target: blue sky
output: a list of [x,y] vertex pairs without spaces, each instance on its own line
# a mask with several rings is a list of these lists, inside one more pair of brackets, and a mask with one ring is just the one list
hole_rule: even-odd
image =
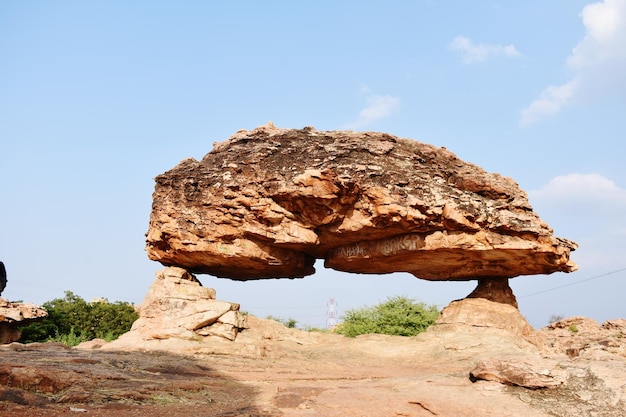
[[[514,278],[511,282],[523,313],[535,327],[546,324],[551,315],[584,315],[600,321],[626,316],[626,169],[624,165],[626,121],[626,0],[583,1],[561,0],[516,2],[415,0],[391,2],[356,1],[287,2],[121,1],[8,1],[0,3],[0,256],[6,265],[10,280],[2,297],[39,303],[59,297],[68,289],[88,300],[97,297],[140,303],[160,266],[148,260],[143,249],[155,177],[189,156],[198,159],[239,129],[251,129],[272,120],[279,127],[381,131],[446,147],[461,158],[515,179],[528,194],[536,211],[562,236],[581,244],[572,257],[581,267],[576,273]],[[237,302],[249,313],[295,319],[302,325],[325,326],[328,300],[335,297],[340,315],[346,309],[375,304],[398,294],[443,306],[470,293],[474,283],[427,282],[402,273],[384,276],[352,275],[324,270],[320,263],[317,274],[301,280],[273,280],[241,283],[199,275],[204,285],[215,288],[219,299]]]

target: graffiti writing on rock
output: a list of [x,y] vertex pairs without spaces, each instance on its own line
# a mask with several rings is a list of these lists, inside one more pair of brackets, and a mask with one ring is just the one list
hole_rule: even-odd
[[376,256],[390,256],[402,253],[414,251],[421,249],[424,245],[424,236],[416,234],[408,234],[406,235],[398,236],[391,238],[365,242],[359,242],[351,245],[340,247],[335,250],[335,256],[342,258],[362,258]]

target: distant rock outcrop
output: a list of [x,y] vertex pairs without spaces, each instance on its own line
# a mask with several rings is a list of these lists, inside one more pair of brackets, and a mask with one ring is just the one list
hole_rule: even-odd
[[626,345],[624,341],[626,333],[626,319],[617,319],[606,321],[601,325],[593,319],[578,316],[574,316],[554,322],[537,332],[538,336],[548,341],[547,345],[554,353],[565,354],[572,358],[581,357],[600,360],[604,359],[609,355],[618,355],[626,359]]
[[19,328],[34,322],[42,320],[48,315],[45,309],[31,303],[24,303],[10,302],[4,298],[0,298],[0,344],[6,344],[20,340],[21,334]]

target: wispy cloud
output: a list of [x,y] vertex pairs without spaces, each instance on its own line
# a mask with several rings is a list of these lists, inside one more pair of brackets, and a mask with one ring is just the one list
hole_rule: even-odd
[[573,173],[554,178],[541,189],[528,192],[531,200],[538,201],[543,205],[562,209],[563,213],[587,215],[593,214],[595,215],[586,219],[590,220],[598,216],[619,215],[626,221],[626,190],[621,188],[613,181],[597,173],[585,174]]
[[584,7],[580,15],[586,30],[585,36],[573,50],[567,60],[566,64],[573,72],[572,79],[561,85],[552,85],[543,90],[540,96],[521,112],[520,121],[520,126],[528,126],[543,118],[553,116],[576,99],[585,100],[601,98],[606,95],[616,94],[622,96],[626,95],[626,40],[626,0],[605,0]]
[[[597,173],[585,174],[573,173],[554,178],[539,190],[529,191],[529,198],[537,213],[553,227],[557,235],[576,240],[580,246],[573,256],[575,260],[583,271],[589,268],[605,271],[624,267],[623,244],[626,232],[626,189],[622,188],[613,181]],[[562,235],[560,230],[568,230],[571,235]]]
[[481,44],[476,44],[466,37],[462,36],[457,36],[449,45],[450,49],[457,51],[461,54],[462,61],[466,64],[471,64],[483,61],[492,56],[502,56],[514,58],[519,57],[522,55],[512,44],[507,45]]
[[383,95],[369,94],[366,98],[367,105],[360,112],[357,118],[353,121],[345,125],[344,128],[349,129],[361,129],[379,120],[390,116],[394,112],[398,110],[400,106],[400,98],[390,95]]
[[577,83],[575,79],[565,84],[558,86],[550,86],[545,89],[538,98],[533,101],[528,107],[522,110],[520,122],[520,126],[528,126],[534,123],[538,120],[544,117],[551,116],[559,112],[561,108],[569,102],[575,93]]

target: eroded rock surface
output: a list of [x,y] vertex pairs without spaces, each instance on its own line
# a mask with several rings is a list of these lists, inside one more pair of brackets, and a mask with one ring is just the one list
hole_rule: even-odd
[[[276,321],[249,317],[249,326],[232,342],[216,339],[197,341],[179,339],[168,351],[146,351],[145,346],[108,344],[72,349],[53,343],[23,345],[16,343],[0,346],[0,415],[4,417],[46,416],[59,417],[81,411],[86,415],[100,417],[152,416],[185,417],[189,415],[283,417],[321,416],[337,417],[354,416],[537,417],[626,416],[626,364],[624,353],[626,338],[622,337],[623,320],[613,320],[601,326],[576,317],[541,331],[547,347],[560,345],[562,338],[576,337],[578,343],[594,346],[575,357],[556,352],[542,351],[521,339],[503,325],[494,322],[495,327],[476,326],[474,321],[457,316],[455,327],[439,327],[414,337],[367,335],[350,338],[330,333],[314,333],[286,328]],[[467,299],[466,311],[477,308],[473,303],[491,303],[487,300]],[[514,311],[512,306],[492,302],[493,307]],[[607,338],[619,346],[611,347],[601,341]],[[593,340],[586,339],[587,332],[594,332]]]
[[543,349],[544,340],[539,337],[534,329],[516,307],[509,304],[487,300],[488,299],[480,298],[470,298],[454,301],[444,308],[433,326],[428,329],[428,333],[445,335],[444,347],[452,349],[465,349],[469,346],[475,346],[481,344],[487,349],[497,350],[500,342],[492,342],[482,343],[480,339],[491,337],[491,333],[500,334],[508,334],[516,343],[521,350]]
[[299,130],[278,128],[269,124],[250,131],[239,131],[228,140],[218,144],[200,161],[189,158],[157,178],[147,239],[148,257],[163,264],[179,266],[194,272],[242,280],[266,278],[301,277],[312,274],[315,259],[324,259],[327,267],[349,272],[378,274],[404,271],[428,280],[463,280],[483,278],[507,278],[523,275],[573,271],[577,267],[568,257],[577,244],[557,237],[532,209],[523,190],[510,178],[486,172],[478,166],[464,162],[446,149],[382,133],[342,131],[318,131],[310,127]]
[[593,319],[578,316],[574,316],[554,322],[539,331],[537,335],[549,341],[548,347],[556,353],[565,354],[572,358],[582,357],[601,360],[607,356],[616,355],[626,359],[626,319],[617,319],[606,321],[601,325]]
[[555,372],[550,368],[551,362],[547,368],[544,362],[539,361],[534,357],[535,363],[529,363],[521,361],[517,359],[501,359],[489,358],[478,362],[476,366],[470,373],[470,380],[475,381],[480,380],[493,381],[512,386],[518,386],[530,389],[555,388],[563,384],[565,380],[564,372]]
[[194,275],[181,268],[173,267],[168,267],[156,273],[157,278],[150,288],[142,303],[138,307],[139,319],[134,322],[130,331],[120,337],[115,343],[119,345],[125,345],[129,347],[145,345],[147,341],[162,340],[173,338],[187,340],[198,341],[206,337],[218,336],[230,340],[234,340],[241,329],[247,327],[246,318],[239,311],[239,304],[215,300],[215,289],[203,287]]

